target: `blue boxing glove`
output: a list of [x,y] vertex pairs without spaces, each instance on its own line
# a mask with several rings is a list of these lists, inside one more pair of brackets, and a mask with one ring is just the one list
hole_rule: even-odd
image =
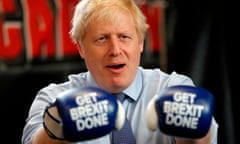
[[65,140],[70,142],[74,142],[88,140],[97,138],[105,135],[109,133],[114,129],[119,130],[121,129],[124,123],[125,117],[125,111],[123,107],[119,101],[115,97],[109,93],[103,90],[98,88],[89,87],[87,88],[77,88],[68,90],[62,93],[57,97],[55,102],[46,108],[43,117],[43,124],[46,131],[50,137],[54,139]]
[[199,87],[187,86],[173,86],[167,88],[153,98],[149,103],[146,112],[146,119],[148,128],[153,131],[158,128],[164,133],[168,135],[191,139],[200,138],[206,135],[211,125],[211,121],[213,116],[214,103],[214,99],[211,93],[205,89]]

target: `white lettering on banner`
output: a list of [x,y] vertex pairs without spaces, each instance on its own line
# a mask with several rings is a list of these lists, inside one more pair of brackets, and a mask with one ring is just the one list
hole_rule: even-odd
[[166,124],[171,125],[179,126],[193,129],[197,129],[198,122],[200,117],[201,117],[204,107],[203,105],[195,104],[194,104],[196,96],[197,95],[193,93],[183,92],[176,92],[173,96],[174,101],[165,101],[163,107],[163,111],[166,115],[166,119],[165,120]]
[[97,98],[97,94],[95,93],[90,93],[87,95],[81,96],[77,96],[76,98],[76,102],[79,106],[78,107],[70,108],[69,111],[71,119],[76,122],[76,126],[78,131],[82,131],[86,129],[90,129],[99,127],[104,126],[109,124],[108,117],[108,109],[109,101],[107,100],[98,101]]

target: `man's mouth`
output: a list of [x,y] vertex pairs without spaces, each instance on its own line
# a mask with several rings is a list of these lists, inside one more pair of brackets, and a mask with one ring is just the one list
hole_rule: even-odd
[[124,64],[117,64],[115,65],[111,65],[107,66],[108,68],[117,69],[122,68],[126,65]]

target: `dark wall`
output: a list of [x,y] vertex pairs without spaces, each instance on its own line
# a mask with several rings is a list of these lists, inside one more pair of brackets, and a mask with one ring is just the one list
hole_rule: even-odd
[[81,60],[78,62],[68,63],[62,64],[58,64],[41,67],[37,66],[34,66],[30,69],[21,69],[20,71],[15,69],[11,69],[5,72],[0,72],[0,95],[2,99],[1,104],[2,115],[1,119],[3,130],[4,135],[3,139],[8,143],[15,144],[21,144],[21,138],[24,124],[28,114],[29,109],[34,98],[38,90],[46,86],[51,83],[59,83],[64,81],[67,79],[67,75],[71,73],[75,73],[86,70]]
[[167,43],[168,49],[168,71],[176,71],[191,76],[196,84],[197,85],[208,89],[215,96],[215,112],[214,114],[216,119],[219,124],[219,135],[218,139],[219,144],[235,144],[239,139],[236,135],[236,131],[238,126],[236,117],[237,113],[236,107],[237,91],[233,84],[237,81],[232,71],[237,67],[232,63],[236,63],[232,57],[234,53],[232,48],[227,47],[225,43],[224,30],[224,16],[223,1],[204,0],[202,1],[193,1],[189,0],[179,1],[170,0],[169,7],[167,9],[167,21],[168,33],[167,31],[168,39]]

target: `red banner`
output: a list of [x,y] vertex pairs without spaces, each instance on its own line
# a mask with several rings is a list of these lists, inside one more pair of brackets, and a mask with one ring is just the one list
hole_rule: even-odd
[[[30,62],[34,60],[44,60],[46,63],[48,59],[63,60],[68,57],[78,56],[77,48],[72,42],[69,36],[71,18],[73,13],[74,6],[79,0],[42,0],[38,1],[34,0],[0,0],[0,61],[5,62],[12,62],[17,61]],[[147,18],[147,21],[150,27],[146,40],[147,46],[145,51],[148,53],[159,53],[164,47],[163,27],[164,11],[164,6],[160,3],[142,3],[140,6]]]

